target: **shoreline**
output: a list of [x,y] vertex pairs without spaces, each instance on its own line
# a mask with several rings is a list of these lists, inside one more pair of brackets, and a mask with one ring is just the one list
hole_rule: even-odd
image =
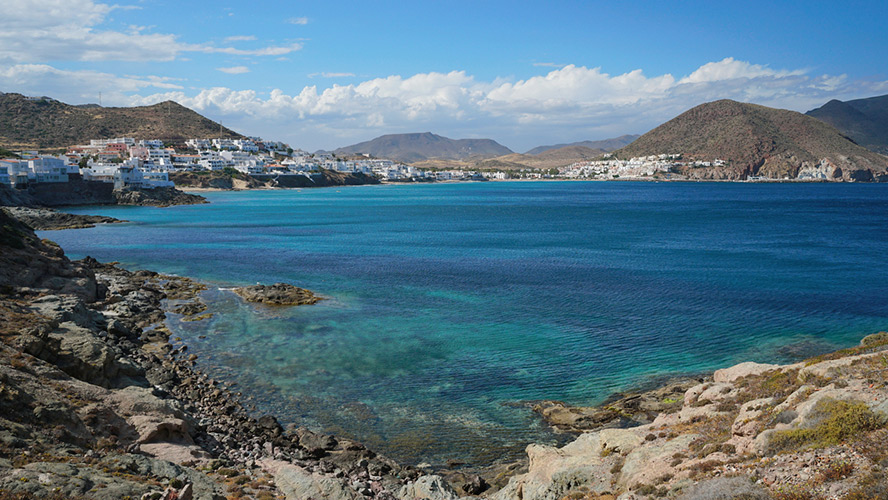
[[[352,499],[361,497],[413,499],[425,496],[438,500],[453,500],[456,492],[439,478],[440,474],[465,493],[489,491],[484,485],[494,484],[495,500],[546,499],[549,493],[582,486],[605,495],[595,477],[609,477],[608,492],[622,491],[626,498],[645,498],[644,492],[681,491],[708,477],[706,473],[736,470],[737,448],[767,456],[769,440],[759,438],[781,432],[746,406],[767,397],[732,404],[731,412],[740,412],[729,428],[733,451],[716,442],[726,436],[719,434],[673,466],[648,453],[652,448],[672,450],[679,444],[688,449],[710,430],[700,427],[709,422],[720,422],[723,431],[727,396],[743,398],[750,385],[760,385],[778,373],[798,373],[799,382],[788,376],[779,380],[794,392],[770,397],[783,402],[756,402],[773,408],[788,401],[798,408],[818,394],[832,397],[846,393],[866,396],[873,407],[888,410],[888,389],[884,370],[879,376],[867,373],[864,383],[876,376],[876,385],[856,382],[850,390],[833,381],[838,377],[856,380],[848,370],[852,363],[888,360],[880,349],[888,348],[888,339],[879,340],[863,350],[848,349],[842,356],[781,366],[747,363],[716,371],[711,378],[688,380],[677,391],[673,383],[650,392],[649,402],[664,404],[664,409],[631,404],[638,399],[634,393],[592,408],[592,413],[568,405],[543,407],[539,412],[574,419],[565,430],[584,431],[577,440],[561,449],[531,444],[528,448],[530,467],[525,473],[521,464],[502,464],[493,470],[472,469],[438,470],[436,474],[397,465],[354,442],[297,429],[283,430],[273,416],[251,417],[232,392],[200,372],[184,344],[174,347],[162,319],[167,311],[199,300],[200,281],[143,271],[128,271],[111,264],[101,264],[86,258],[78,265],[92,271],[97,295],[102,284],[106,289],[100,303],[81,299],[65,304],[64,293],[50,291],[49,295],[15,292],[31,303],[46,303],[48,297],[62,297],[50,311],[60,319],[73,318],[62,339],[77,326],[80,336],[124,351],[116,356],[117,377],[138,377],[138,369],[121,368],[127,361],[144,366],[144,376],[153,387],[139,396],[164,409],[170,398],[181,402],[183,416],[190,415],[195,424],[172,422],[161,413],[123,416],[129,422],[141,422],[135,448],[116,446],[88,455],[103,464],[121,455],[153,456],[156,461],[171,458],[182,467],[220,459],[239,468],[238,477],[270,477],[277,488],[289,498],[284,485],[297,476],[301,488],[291,498],[338,484],[339,491],[330,498]],[[791,463],[753,471],[772,484],[802,484],[789,477],[802,462]],[[565,483],[550,471],[576,468],[576,462],[565,462],[566,457],[582,457],[587,476],[579,483]],[[91,365],[88,357],[73,372],[116,391],[105,367],[98,373],[82,367]],[[65,322],[48,323],[43,342],[28,341],[27,348],[40,354],[46,349],[54,349],[48,341]],[[873,473],[865,453],[853,461],[861,481]],[[736,433],[734,427],[748,418],[762,426]],[[719,462],[701,476],[692,474],[696,467],[715,461]],[[11,483],[2,481],[5,452],[0,454],[0,491]],[[197,475],[186,474],[194,488],[206,488]],[[601,426],[594,413],[603,411],[613,418]],[[34,247],[65,260],[61,249]],[[800,374],[812,366],[817,368],[804,381]],[[642,422],[629,412],[636,410],[650,420]],[[651,463],[657,464],[657,477],[648,473]],[[27,474],[30,469],[16,468],[14,474]],[[104,322],[94,314],[77,311],[94,311],[104,317]],[[831,451],[826,455],[840,457],[841,451]],[[419,487],[436,490],[431,496]],[[111,406],[111,412],[121,412],[120,406]],[[12,379],[3,371],[4,383]],[[592,425],[575,426],[578,420]],[[213,407],[222,412],[213,417]],[[605,427],[615,420],[620,425]],[[639,456],[646,457],[639,468]],[[341,466],[334,456],[345,460]],[[228,481],[219,476],[219,485]],[[751,377],[758,382],[743,382]],[[799,409],[797,419],[805,415]]]

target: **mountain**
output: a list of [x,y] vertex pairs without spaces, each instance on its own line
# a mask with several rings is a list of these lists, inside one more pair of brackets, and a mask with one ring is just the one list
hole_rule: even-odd
[[828,123],[853,140],[858,144],[874,151],[884,154],[888,154],[888,95],[847,101],[832,100],[821,107],[807,112],[806,114]]
[[685,160],[724,160],[727,165],[718,167],[685,167],[679,172],[693,179],[744,179],[750,176],[763,176],[773,178],[823,178],[831,180],[888,181],[888,157],[870,151],[854,143],[833,127],[812,117],[797,112],[726,100],[722,100],[699,105],[645,134],[629,145],[613,153],[622,159],[660,154],[682,154]]
[[578,162],[596,159],[607,153],[601,149],[594,149],[582,146],[571,145],[555,149],[550,149],[534,155],[515,153],[474,162],[473,168],[506,170],[527,169],[551,169],[566,166]]
[[425,133],[395,134],[386,135],[361,143],[337,149],[333,152],[339,156],[345,156],[363,154],[400,161],[406,163],[412,163],[428,160],[464,160],[472,158],[487,158],[510,154],[511,150],[490,139],[466,139],[454,140],[427,132]]
[[90,139],[122,137],[132,137],[138,139],[158,139],[175,142],[190,138],[241,137],[241,135],[191,110],[172,101],[168,101],[149,106],[133,107],[103,107],[95,105],[73,106],[47,97],[29,98],[17,93],[0,94],[0,145],[9,149],[40,149],[63,148],[76,144],[88,143]]
[[623,147],[631,143],[640,136],[638,135],[623,135],[619,137],[595,141],[584,141],[566,144],[561,144],[536,147],[526,152],[525,155],[537,155],[546,151],[551,150],[564,148],[570,146],[580,146],[592,149],[597,149],[609,152]]

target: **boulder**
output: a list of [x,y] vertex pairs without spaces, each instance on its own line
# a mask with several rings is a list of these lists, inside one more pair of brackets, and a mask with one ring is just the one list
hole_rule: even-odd
[[460,497],[440,476],[434,475],[428,475],[417,478],[416,480],[405,485],[399,490],[396,496],[401,500],[456,500]]
[[766,364],[751,362],[744,362],[725,369],[716,370],[713,375],[713,380],[717,383],[727,383],[735,381],[736,379],[751,375],[757,375],[780,368],[780,365],[770,364]]
[[286,462],[268,459],[260,462],[261,467],[272,475],[277,486],[285,496],[286,500],[302,500],[310,498],[332,500],[356,500],[362,496],[350,488],[342,481],[338,479],[311,472],[299,466]]

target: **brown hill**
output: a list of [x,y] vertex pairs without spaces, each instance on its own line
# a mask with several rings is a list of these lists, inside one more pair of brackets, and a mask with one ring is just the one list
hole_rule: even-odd
[[800,113],[728,100],[721,100],[697,106],[649,132],[627,146],[613,153],[621,159],[659,154],[682,154],[685,160],[725,160],[727,165],[719,167],[682,168],[681,173],[695,179],[744,179],[751,175],[782,179],[811,178],[854,181],[888,181],[888,158],[857,145],[828,124]]
[[159,139],[170,142],[179,142],[191,138],[242,137],[241,135],[191,110],[172,101],[168,101],[149,106],[131,107],[74,106],[49,98],[29,98],[19,94],[0,94],[0,146],[12,149],[23,149],[27,148],[46,149],[63,148],[75,144],[87,143],[91,139],[122,137],[132,137],[138,139]]
[[833,126],[853,140],[858,144],[878,153],[888,154],[888,95],[881,96],[844,102],[837,100],[830,101],[821,107],[807,112],[807,115],[812,116]]
[[549,150],[559,149],[570,146],[582,146],[593,149],[599,149],[608,152],[615,150],[628,145],[640,136],[638,135],[630,135],[626,134],[615,138],[593,141],[584,141],[567,144],[563,144],[540,146],[527,151],[525,154],[530,155],[537,155]]
[[555,149],[545,150],[537,155],[523,154],[511,154],[475,162],[475,168],[484,169],[516,170],[521,169],[553,169],[569,165],[576,162],[591,160],[601,157],[606,152],[600,149],[594,149],[582,146],[572,145]]
[[463,160],[479,158],[488,158],[513,153],[510,149],[490,139],[463,139],[455,140],[428,132],[425,133],[393,134],[381,136],[369,141],[337,149],[333,152],[339,156],[366,154],[379,158],[384,158],[412,164],[428,160]]

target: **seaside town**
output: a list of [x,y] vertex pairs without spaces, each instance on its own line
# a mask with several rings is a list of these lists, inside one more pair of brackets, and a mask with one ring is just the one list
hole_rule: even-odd
[[577,162],[557,169],[547,170],[527,169],[504,171],[484,171],[453,169],[439,170],[423,169],[391,160],[366,157],[362,159],[342,159],[329,152],[308,153],[277,141],[267,141],[257,137],[244,139],[188,139],[179,150],[157,139],[140,140],[125,137],[109,139],[92,139],[88,145],[70,146],[65,154],[54,156],[32,151],[17,151],[19,159],[0,159],[0,183],[20,188],[31,184],[67,182],[71,175],[79,175],[84,180],[114,183],[115,188],[133,187],[145,189],[174,186],[168,175],[173,172],[234,170],[248,175],[281,176],[309,176],[323,169],[346,173],[362,173],[386,182],[445,181],[527,179],[641,179],[661,176],[668,179],[677,167],[686,165],[696,167],[725,166],[724,160],[682,162],[679,154],[663,154],[622,160],[606,154],[601,160]]

